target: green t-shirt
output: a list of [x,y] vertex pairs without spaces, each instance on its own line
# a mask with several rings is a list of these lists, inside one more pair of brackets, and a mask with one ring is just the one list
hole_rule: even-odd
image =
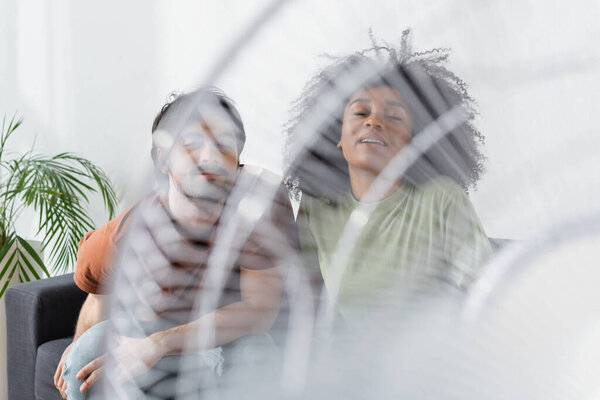
[[[343,316],[353,314],[352,308],[399,301],[414,291],[429,290],[443,282],[459,288],[465,288],[478,276],[480,268],[491,254],[491,246],[468,198],[462,189],[449,178],[439,177],[419,187],[405,182],[390,196],[376,203],[361,203],[350,194],[337,204],[303,195],[298,215],[301,245],[305,266],[314,274],[319,267],[329,295],[337,298],[336,305]],[[340,251],[347,255],[345,262],[334,261],[338,243],[352,212],[362,205],[367,214],[353,220],[347,229],[356,236],[354,246],[344,242]]]

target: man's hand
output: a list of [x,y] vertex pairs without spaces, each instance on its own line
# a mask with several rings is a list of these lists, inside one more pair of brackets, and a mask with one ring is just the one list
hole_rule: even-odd
[[[139,338],[120,337],[118,341],[118,346],[114,353],[116,364],[116,382],[120,384],[143,374],[152,368],[164,355],[157,344],[153,337]],[[105,357],[104,355],[97,358],[82,368],[76,375],[76,379],[84,381],[79,388],[82,393],[86,393],[98,380],[104,374],[104,365]]]
[[105,297],[100,295],[88,294],[86,299],[81,308],[78,319],[74,338],[71,344],[64,350],[56,370],[54,377],[54,382],[55,386],[59,391],[63,399],[66,399],[65,391],[67,387],[66,383],[62,377],[65,360],[73,345],[78,338],[87,330],[101,321],[103,298]]
[[116,357],[117,359],[117,382],[122,383],[130,380],[145,373],[149,370],[159,361],[165,356],[162,348],[157,343],[156,334],[142,339],[138,338],[134,338],[122,337]]
[[103,367],[105,357],[106,356],[102,355],[89,363],[80,370],[76,375],[76,380],[81,380],[85,379],[83,383],[81,384],[79,389],[81,393],[86,393],[92,386],[100,378],[103,373],[104,368]]
[[59,391],[63,399],[66,399],[65,391],[66,389],[66,383],[62,377],[63,370],[66,357],[70,350],[73,344],[73,341],[64,351],[62,355],[56,370],[54,377],[54,382],[55,386]]

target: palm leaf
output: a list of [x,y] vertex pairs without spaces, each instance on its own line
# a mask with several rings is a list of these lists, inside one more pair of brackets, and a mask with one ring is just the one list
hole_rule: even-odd
[[1,299],[3,295],[7,288],[9,284],[9,281],[6,281],[2,286],[2,288],[0,290],[0,297]]
[[18,273],[20,279],[25,280],[40,277],[38,271],[49,277],[49,271],[35,251],[29,244],[15,233],[14,222],[25,207],[32,207],[38,214],[38,233],[42,238],[42,249],[49,250],[49,260],[54,264],[54,272],[68,272],[75,263],[79,239],[88,231],[95,227],[87,212],[90,201],[90,194],[98,194],[102,196],[104,206],[111,219],[115,214],[118,200],[109,178],[100,168],[90,161],[66,151],[53,156],[36,155],[29,151],[9,161],[2,160],[7,140],[21,124],[22,120],[13,116],[9,122],[4,116],[0,138],[0,168],[8,173],[8,178],[0,181],[0,243],[4,252],[0,252],[0,260],[10,260],[0,274],[0,280]]
[[29,243],[16,234],[7,241],[0,251],[0,260],[5,260],[5,264],[3,268],[0,272],[0,282],[3,282],[2,287],[8,285],[17,272],[20,282],[29,281],[33,278],[40,279],[40,270],[46,277],[50,277],[50,273],[37,253]]
[[[43,271],[46,275],[46,277],[50,277],[50,273],[44,264],[38,253],[33,248],[28,242],[19,236],[16,237],[20,245],[25,251],[28,256],[34,261],[41,271]],[[32,271],[37,277],[39,280],[39,276],[37,276],[37,273],[32,270]],[[31,266],[28,262],[28,265],[31,269]],[[25,261],[28,257],[24,257]]]
[[18,275],[19,279],[19,283],[27,282],[31,281],[31,279],[27,274],[21,263],[17,265],[21,268],[18,269],[19,273]]
[[[8,239],[4,244],[0,250],[0,260],[4,260],[6,255],[12,247],[12,246],[14,242],[14,238],[8,238]],[[5,264],[1,271],[0,272],[0,280],[1,282],[4,278],[6,272],[11,265],[11,261],[9,258]]]
[[6,125],[6,116],[3,117],[1,134],[0,135],[0,161],[2,160],[3,152],[4,154],[5,144],[8,139],[14,132],[22,123],[23,121],[20,117],[18,120],[15,113],[9,123],[7,128]]
[[0,298],[4,293],[4,292],[12,280],[15,273],[19,267],[18,253],[16,249],[14,237],[10,237],[5,243],[0,251],[1,259],[5,264],[3,268],[0,272],[0,283],[2,283],[2,288],[0,291]]
[[7,276],[3,277],[9,282],[12,280],[13,276],[19,265],[18,266],[17,257],[17,252],[15,252],[13,247],[12,251],[7,254],[8,258],[8,260],[6,264],[7,270],[10,271]]
[[[43,233],[42,248],[47,248],[53,240],[58,239],[51,248],[50,258],[61,272],[68,270],[69,266],[73,265],[76,258],[78,240],[85,232],[94,228],[93,224],[82,204],[90,202],[84,190],[91,192],[96,191],[93,187],[84,183],[80,177],[86,177],[95,182],[100,181],[100,188],[105,194],[105,202],[110,205],[109,212],[115,213],[116,195],[110,186],[108,179],[103,173],[98,173],[96,168],[89,168],[89,163],[83,162],[89,169],[94,171],[94,175],[74,168],[65,162],[72,160],[82,161],[79,157],[73,156],[67,153],[63,153],[58,156],[49,158],[41,157],[34,157],[28,160],[14,176],[21,175],[10,195],[19,195],[26,205],[33,204],[40,214],[39,233]],[[72,237],[77,234],[77,238]]]

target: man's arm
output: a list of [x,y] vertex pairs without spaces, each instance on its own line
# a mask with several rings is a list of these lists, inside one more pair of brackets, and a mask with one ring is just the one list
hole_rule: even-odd
[[[162,351],[163,355],[179,354],[186,350],[202,350],[229,343],[243,336],[266,333],[272,326],[278,313],[283,289],[284,275],[283,267],[258,270],[241,268],[240,282],[241,300],[218,309],[192,322],[153,334],[148,338]],[[188,337],[197,337],[199,332],[205,332],[210,331],[214,332],[213,340],[202,343],[186,343]],[[184,349],[184,344],[192,345],[192,349]]]
[[73,342],[74,342],[86,331],[90,328],[103,320],[103,310],[104,296],[89,293],[80,311],[76,326]]
[[[297,230],[290,201],[284,186],[279,185],[272,201],[271,207],[256,224],[256,229],[250,236],[241,252],[240,264],[240,301],[222,307],[192,322],[151,335],[149,339],[155,343],[157,348],[162,349],[164,355],[179,354],[188,350],[203,350],[229,343],[243,336],[267,333],[272,326],[278,314],[287,268],[298,248]],[[185,340],[199,337],[201,333],[208,333],[203,340]],[[260,190],[261,184],[250,190]],[[191,346],[185,350],[183,346]]]
[[[285,190],[282,185],[277,193],[271,211],[263,215],[264,221],[259,221],[256,226],[270,228],[254,230],[244,245],[239,261],[240,275],[240,294],[241,300],[213,311],[191,322],[158,332],[142,339],[122,337],[119,347],[116,351],[117,362],[124,370],[122,379],[130,379],[143,373],[154,366],[162,357],[172,354],[179,354],[185,351],[202,350],[229,343],[243,336],[268,332],[278,315],[287,267],[290,261],[290,252],[295,252],[297,248],[297,233],[291,206]],[[95,372],[102,368],[102,356],[87,365],[76,375],[77,379],[87,378],[80,388],[82,392],[87,391],[101,375]],[[206,340],[196,341],[187,339],[199,337],[203,338],[202,334],[206,334]]]
[[[298,247],[297,230],[290,201],[284,186],[280,185],[275,195],[269,212],[256,224],[259,228],[251,236],[242,253],[240,264],[240,292],[241,300],[218,309],[192,322],[153,334],[148,338],[162,351],[162,355],[180,354],[185,351],[203,350],[229,343],[243,336],[267,333],[277,317],[288,265],[293,258]],[[204,332],[211,333],[202,340],[186,340],[190,338],[198,338]]]
[[[157,332],[145,338],[121,338],[122,342],[115,354],[121,367],[119,379],[125,381],[145,373],[165,356],[191,351],[203,350],[225,344],[247,335],[266,333],[272,326],[278,313],[284,282],[284,267],[275,267],[270,269],[256,270],[241,268],[240,278],[241,300],[218,309],[194,321],[162,331]],[[102,355],[78,371],[77,379],[85,379],[81,386],[81,392],[87,392],[101,375],[104,359]],[[198,337],[202,331],[215,333],[204,342],[187,339]]]
[[103,296],[101,295],[89,294],[88,295],[81,308],[77,322],[74,337],[72,343],[64,350],[56,370],[54,377],[54,383],[56,387],[60,392],[62,397],[66,398],[65,394],[66,384],[62,378],[62,374],[66,357],[75,341],[87,330],[102,320],[102,312]]

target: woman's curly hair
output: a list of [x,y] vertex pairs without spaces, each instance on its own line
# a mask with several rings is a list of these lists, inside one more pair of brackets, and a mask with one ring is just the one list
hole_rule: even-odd
[[415,184],[421,184],[438,175],[447,175],[466,190],[475,186],[483,171],[484,157],[480,150],[485,138],[474,126],[472,122],[476,114],[473,99],[469,96],[466,84],[444,66],[449,56],[449,49],[438,48],[423,52],[413,52],[410,39],[410,30],[405,30],[402,34],[399,50],[387,44],[378,44],[369,31],[372,47],[342,58],[328,57],[333,59],[332,63],[317,73],[306,85],[301,96],[293,102],[292,117],[285,126],[286,137],[284,151],[286,184],[294,197],[298,198],[300,192],[316,197],[334,201],[350,190],[347,164],[341,151],[336,145],[340,139],[344,110],[350,98],[359,91],[378,86],[389,86],[397,90],[407,102],[412,118],[412,138],[417,137],[426,127],[456,106],[460,106],[467,114],[466,121],[459,125],[421,155],[402,177]]

